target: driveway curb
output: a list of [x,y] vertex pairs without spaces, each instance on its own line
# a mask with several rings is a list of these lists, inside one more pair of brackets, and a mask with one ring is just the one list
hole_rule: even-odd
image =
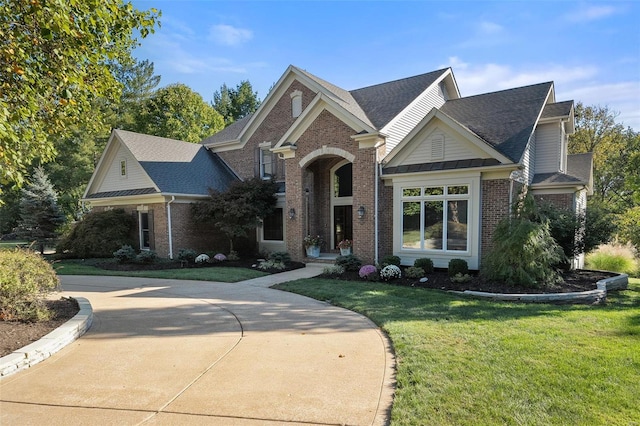
[[10,354],[0,358],[0,377],[4,378],[19,371],[29,368],[44,360],[60,350],[80,337],[90,328],[93,318],[93,311],[90,303],[85,297],[70,297],[78,303],[79,311],[75,316],[58,328],[36,341]]

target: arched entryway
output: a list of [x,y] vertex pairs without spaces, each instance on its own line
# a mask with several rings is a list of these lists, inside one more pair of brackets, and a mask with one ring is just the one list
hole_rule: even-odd
[[325,148],[305,157],[300,163],[302,170],[302,185],[304,200],[302,220],[305,226],[304,234],[313,236],[320,235],[325,243],[321,248],[322,253],[335,253],[339,251],[336,246],[343,239],[353,240],[353,162],[354,156],[345,151],[334,148],[330,150]]

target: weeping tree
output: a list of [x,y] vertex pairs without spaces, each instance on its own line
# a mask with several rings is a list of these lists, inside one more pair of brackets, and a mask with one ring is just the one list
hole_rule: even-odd
[[556,266],[566,260],[562,247],[556,242],[551,233],[550,221],[540,213],[531,194],[527,192],[514,206],[512,215],[499,222],[492,236],[492,248],[483,260],[481,274],[487,279],[514,285],[520,285],[528,287],[539,287],[552,286],[563,280]]
[[234,241],[238,238],[247,237],[251,231],[255,230],[260,221],[273,212],[277,201],[275,194],[277,190],[277,184],[272,180],[263,180],[259,178],[253,178],[249,180],[236,182],[230,186],[228,190],[223,192],[211,189],[208,200],[194,204],[192,208],[192,214],[197,221],[211,222],[228,237],[230,245],[230,251],[234,251]]
[[20,219],[18,227],[20,236],[28,238],[37,241],[41,253],[44,253],[44,248],[45,242],[49,241],[57,236],[57,229],[65,222],[65,217],[57,203],[57,195],[47,175],[42,167],[37,167],[32,176],[31,181],[26,187],[22,189],[22,196],[20,202]]

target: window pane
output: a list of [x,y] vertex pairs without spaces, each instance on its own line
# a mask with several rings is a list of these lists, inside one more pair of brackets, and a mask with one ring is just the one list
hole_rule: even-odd
[[403,235],[402,248],[419,249],[421,245],[420,226],[420,202],[403,202]]
[[283,208],[276,208],[272,214],[264,218],[263,223],[263,240],[282,241],[283,239]]
[[272,154],[269,150],[261,150],[261,178],[268,178],[272,177],[273,173]]
[[141,249],[146,249],[150,247],[150,242],[149,219],[149,213],[140,213],[140,243]]
[[431,201],[429,202],[424,202],[424,248],[434,250],[442,250],[443,246],[443,201]]
[[403,197],[407,197],[420,196],[421,194],[421,189],[419,188],[404,188],[403,191]]
[[448,194],[468,194],[468,186],[464,185],[465,186],[449,186],[448,189]]
[[468,207],[468,200],[460,200],[458,201],[448,201],[447,228],[447,249],[452,250],[467,251]]
[[352,190],[352,163],[348,163],[341,167],[335,171],[334,182],[334,197],[350,197],[353,195]]
[[423,190],[425,191],[424,194],[425,196],[442,195],[444,194],[444,188],[442,187],[427,187]]

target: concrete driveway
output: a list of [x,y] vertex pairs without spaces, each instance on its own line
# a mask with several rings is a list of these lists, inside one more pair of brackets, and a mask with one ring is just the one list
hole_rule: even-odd
[[[386,423],[392,399],[393,358],[385,337],[368,319],[349,311],[307,298],[267,288],[274,282],[297,278],[287,273],[235,284],[117,277],[62,276],[64,295],[84,296],[91,302],[94,312],[93,325],[87,334],[42,363],[0,381],[0,424],[5,425],[169,424],[253,425],[258,424],[328,424],[369,425]],[[297,273],[312,275],[312,269]]]

